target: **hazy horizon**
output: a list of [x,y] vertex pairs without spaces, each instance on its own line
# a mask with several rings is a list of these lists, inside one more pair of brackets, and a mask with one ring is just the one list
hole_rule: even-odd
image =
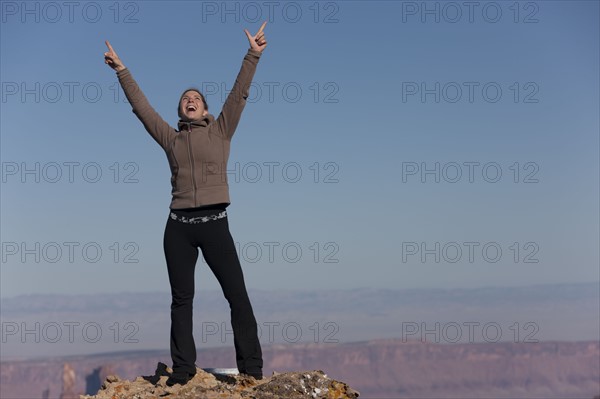
[[[600,288],[600,280],[598,281],[578,281],[563,283],[518,284],[510,285],[490,285],[474,287],[422,287],[400,288],[380,288],[365,286],[350,287],[346,288],[342,287],[309,289],[303,288],[268,289],[264,288],[248,288],[248,291],[257,292],[281,292],[296,293],[309,291],[310,292],[326,292],[355,290],[359,291],[364,290],[391,291],[445,291],[449,290],[464,291],[471,291],[487,289],[504,289],[534,287],[562,286],[583,285],[596,285]],[[123,294],[150,294],[157,293],[170,295],[170,291],[167,286],[167,289],[161,290],[154,290],[134,291],[130,290],[116,291],[105,291],[78,293],[68,292],[37,292],[25,293],[12,296],[0,296],[0,299],[12,299],[24,296],[58,296],[63,295],[68,296],[103,295],[114,294],[118,295]],[[196,289],[196,294],[205,293],[213,293],[222,294],[222,290],[218,287],[206,289]]]
[[[600,341],[600,286],[592,282],[579,284],[540,285],[520,287],[494,287],[474,289],[397,289],[267,290],[249,290],[259,330],[259,338],[262,343],[343,343],[377,339],[398,338],[448,344],[457,343],[513,342],[526,343],[557,341]],[[48,356],[81,355],[122,350],[168,349],[170,292],[130,293],[118,294],[42,294],[5,298],[0,303],[3,349],[0,355],[4,359],[44,354]],[[194,303],[194,332],[197,348],[233,346],[229,307],[221,292],[213,289],[196,292]]]

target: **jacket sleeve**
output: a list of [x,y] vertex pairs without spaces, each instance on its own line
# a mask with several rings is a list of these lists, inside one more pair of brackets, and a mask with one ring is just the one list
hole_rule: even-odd
[[230,140],[234,134],[240,119],[249,94],[250,85],[254,76],[259,59],[262,53],[251,49],[249,49],[244,57],[241,68],[238,74],[235,82],[224,104],[221,112],[216,120],[217,125],[223,137]]
[[142,123],[147,131],[160,146],[164,149],[168,148],[168,144],[173,139],[176,134],[173,128],[170,126],[162,118],[152,107],[134,79],[130,71],[127,68],[116,73],[125,95],[132,107],[132,111]]

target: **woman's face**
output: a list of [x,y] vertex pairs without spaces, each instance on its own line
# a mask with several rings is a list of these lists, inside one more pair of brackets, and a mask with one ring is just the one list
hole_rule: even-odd
[[200,95],[198,92],[191,90],[185,92],[181,99],[180,106],[181,111],[188,119],[193,120],[199,119],[207,114],[204,104]]

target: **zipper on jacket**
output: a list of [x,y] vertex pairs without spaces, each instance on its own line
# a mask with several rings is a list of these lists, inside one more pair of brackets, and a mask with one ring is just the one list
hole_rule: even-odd
[[193,207],[196,207],[196,190],[194,174],[194,164],[193,157],[191,149],[191,123],[188,122],[188,152],[190,160],[191,169],[191,173],[193,192],[193,197],[194,203]]

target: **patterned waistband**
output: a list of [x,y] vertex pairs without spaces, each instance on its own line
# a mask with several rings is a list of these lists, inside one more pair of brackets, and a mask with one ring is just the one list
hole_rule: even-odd
[[227,211],[226,210],[214,215],[194,217],[190,218],[191,217],[182,216],[178,215],[173,212],[170,213],[170,218],[177,221],[185,223],[192,224],[205,223],[214,220],[221,219],[227,217]]

